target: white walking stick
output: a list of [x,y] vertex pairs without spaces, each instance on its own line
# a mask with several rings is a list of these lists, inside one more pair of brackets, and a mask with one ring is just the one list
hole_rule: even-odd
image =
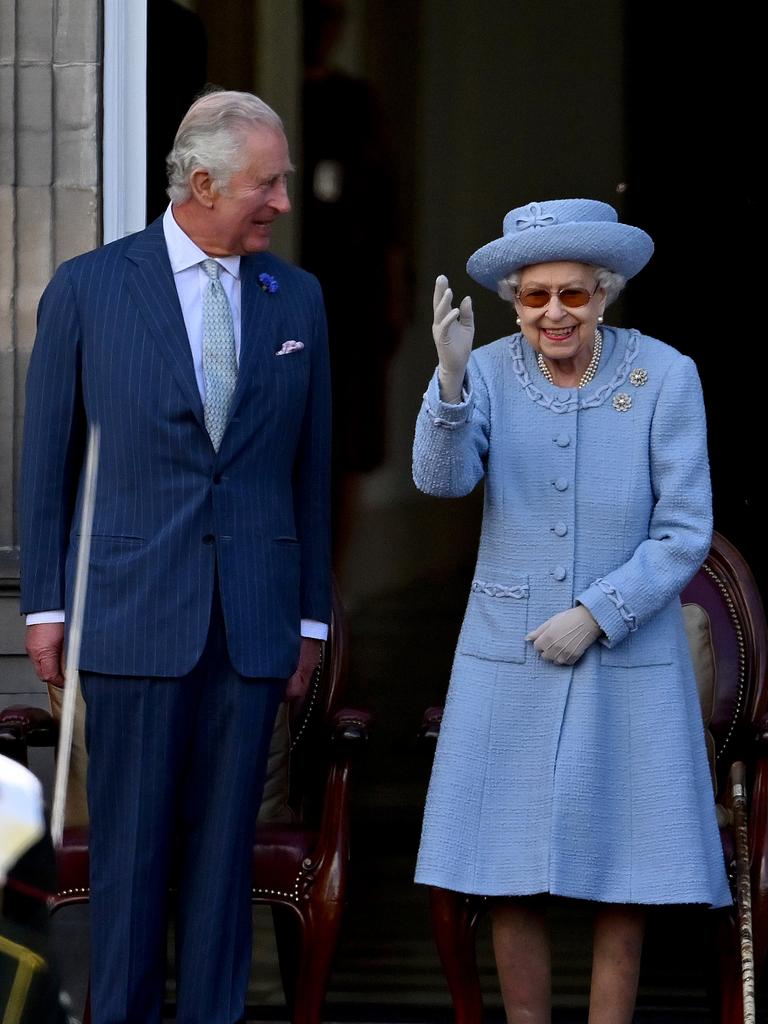
[[60,724],[51,825],[52,842],[56,848],[62,844],[65,809],[73,734],[78,677],[78,669],[89,564],[91,537],[97,477],[99,446],[99,428],[93,425],[89,431],[81,515],[80,532],[73,601],[68,633],[64,690]]

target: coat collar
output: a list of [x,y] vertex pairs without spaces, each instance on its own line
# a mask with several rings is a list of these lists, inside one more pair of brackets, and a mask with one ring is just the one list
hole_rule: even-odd
[[556,413],[567,413],[601,406],[626,382],[640,350],[640,336],[639,331],[602,327],[603,341],[603,353],[597,373],[593,381],[583,389],[556,387],[545,380],[539,371],[534,351],[519,333],[507,339],[512,373],[518,384],[531,401]]
[[200,424],[204,427],[203,409],[195,377],[192,355],[169,259],[160,217],[134,237],[126,252],[126,256],[131,265],[127,278],[127,285],[159,348],[165,357],[176,380]]
[[258,364],[272,354],[271,344],[275,337],[274,322],[279,302],[278,296],[266,293],[260,285],[259,276],[273,268],[273,258],[264,252],[241,258],[240,264],[241,286],[241,341],[238,379],[232,403],[233,414],[242,398],[249,382],[262,380],[264,375],[258,372]]

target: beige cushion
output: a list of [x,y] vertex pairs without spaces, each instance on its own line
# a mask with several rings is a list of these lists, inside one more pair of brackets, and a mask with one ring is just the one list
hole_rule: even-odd
[[[288,705],[282,702],[279,709],[270,747],[264,793],[258,817],[258,821],[287,822],[292,821],[292,813],[288,804],[290,747]],[[86,789],[87,754],[85,744],[85,703],[78,689],[65,814],[65,826],[70,827],[85,827],[89,822]],[[63,689],[48,685],[52,716],[60,721]]]
[[709,617],[705,609],[695,603],[683,604],[683,611],[686,633],[691,653],[697,684],[702,715],[705,728],[705,738],[713,785],[716,789],[715,760],[715,741],[709,729],[714,707],[716,680],[716,669],[711,636],[711,627]]
[[[75,717],[65,813],[65,827],[86,827],[89,821],[86,792],[87,752],[86,752],[84,727],[85,717],[85,704],[78,686]],[[61,717],[61,712],[64,690],[48,683],[48,689],[52,715],[58,722]]]
[[258,822],[290,822],[293,816],[288,804],[289,790],[290,746],[289,717],[289,705],[281,702],[278,712],[270,746],[264,791],[258,817]]

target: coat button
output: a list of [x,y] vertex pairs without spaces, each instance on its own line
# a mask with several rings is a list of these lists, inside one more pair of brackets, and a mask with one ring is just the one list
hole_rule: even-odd
[[567,535],[568,531],[567,525],[563,522],[558,522],[551,528],[557,537],[563,537]]
[[554,443],[558,446],[562,448],[569,447],[571,440],[570,435],[566,433],[559,433],[554,439]]
[[209,533],[203,536],[202,540],[203,544],[208,545],[212,545],[215,541],[214,535]]
[[561,492],[567,490],[569,485],[567,478],[561,477],[554,480],[553,484],[556,489]]
[[567,576],[567,571],[565,567],[561,566],[556,566],[552,571],[553,578],[558,581],[564,581]]

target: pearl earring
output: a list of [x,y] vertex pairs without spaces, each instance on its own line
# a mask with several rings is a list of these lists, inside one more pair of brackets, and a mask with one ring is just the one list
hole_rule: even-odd
[[598,315],[597,322],[600,326],[601,325],[604,323],[604,318],[601,314],[599,317]]
[[518,316],[516,319],[516,323],[519,327],[521,324],[521,320]]

